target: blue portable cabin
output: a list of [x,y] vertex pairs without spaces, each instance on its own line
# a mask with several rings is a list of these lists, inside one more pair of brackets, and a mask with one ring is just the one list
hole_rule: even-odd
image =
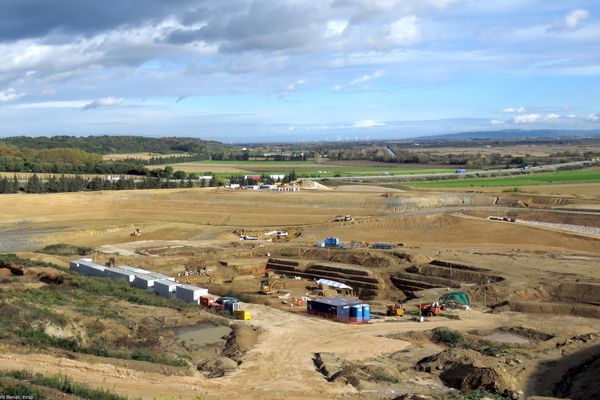
[[316,315],[321,317],[343,322],[358,322],[358,315],[360,312],[360,322],[365,322],[362,313],[363,303],[358,300],[335,297],[310,300],[307,303],[307,314]]
[[329,237],[330,238],[326,238],[324,242],[326,247],[332,247],[339,246],[340,242],[339,238]]
[[370,305],[368,304],[362,304],[363,320],[362,322],[364,323],[368,323],[370,320]]
[[362,323],[363,321],[363,308],[362,304],[353,304],[355,305],[351,305],[349,322],[354,323]]

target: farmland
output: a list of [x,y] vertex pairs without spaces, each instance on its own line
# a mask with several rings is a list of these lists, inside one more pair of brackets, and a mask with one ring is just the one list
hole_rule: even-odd
[[[178,163],[168,164],[176,170],[180,170],[189,173],[205,174],[210,173],[225,177],[236,174],[287,174],[294,170],[298,176],[313,177],[356,176],[385,175],[397,175],[420,174],[450,172],[455,171],[450,167],[446,167],[408,164],[410,165],[383,163],[370,163],[366,165],[360,162],[340,164],[319,164],[309,161],[204,161],[202,162]],[[156,165],[151,168],[163,168],[167,165]]]
[[411,183],[410,187],[435,189],[440,188],[494,187],[511,187],[526,186],[543,185],[597,183],[600,186],[600,168],[590,168],[590,169],[567,171],[562,171],[550,173],[531,174],[511,177],[473,179],[464,179],[444,180],[425,182]]

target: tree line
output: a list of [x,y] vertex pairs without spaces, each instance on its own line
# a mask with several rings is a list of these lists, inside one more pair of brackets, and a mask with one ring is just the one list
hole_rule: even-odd
[[91,191],[114,190],[155,189],[188,188],[199,186],[224,186],[222,180],[216,179],[210,182],[196,182],[190,178],[181,180],[162,179],[155,177],[145,177],[141,179],[136,179],[121,177],[114,180],[110,180],[99,177],[90,178],[86,178],[79,176],[72,177],[68,176],[52,177],[44,180],[39,178],[37,174],[33,174],[22,186],[16,176],[11,179],[4,177],[0,180],[0,194],[18,193],[20,191],[28,193],[53,193],[70,192]]

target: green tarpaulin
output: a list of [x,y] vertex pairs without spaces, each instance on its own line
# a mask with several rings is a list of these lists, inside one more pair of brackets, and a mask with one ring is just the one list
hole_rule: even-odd
[[465,305],[470,306],[471,304],[469,296],[464,292],[454,292],[446,294],[440,298],[440,303],[452,303],[452,302],[456,303],[460,305]]

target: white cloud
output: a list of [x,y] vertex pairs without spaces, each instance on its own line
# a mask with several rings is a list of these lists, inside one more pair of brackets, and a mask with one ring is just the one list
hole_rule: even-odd
[[530,114],[524,114],[513,117],[513,122],[517,124],[532,124],[546,122],[554,122],[560,120],[563,116],[556,114],[551,114],[543,115],[535,113]]
[[515,113],[524,113],[528,111],[523,107],[519,107],[517,108],[506,108],[501,112],[506,113],[512,114]]
[[5,103],[9,102],[14,101],[26,95],[24,94],[26,93],[18,93],[15,89],[11,88],[6,89],[8,90],[0,91],[0,103]]
[[67,101],[57,101],[37,102],[18,104],[11,107],[21,109],[49,109],[72,108],[81,108],[85,106],[91,102],[83,100],[69,100]]
[[490,122],[491,125],[505,125],[505,122],[500,120],[494,119],[493,118]]
[[304,79],[301,79],[289,84],[286,89],[286,90],[279,94],[278,98],[284,98],[288,96],[293,92],[297,90],[300,87],[306,84],[306,80]]
[[115,107],[123,104],[126,101],[122,98],[108,97],[97,99],[83,106],[82,110],[88,110],[106,107]]
[[589,17],[589,11],[582,9],[578,9],[571,12],[566,16],[564,20],[564,24],[565,28],[572,30],[577,28],[584,21]]
[[336,91],[339,91],[347,87],[352,87],[364,84],[382,77],[385,75],[385,71],[381,70],[377,70],[371,74],[366,74],[358,77],[351,81],[347,85],[337,84],[332,88]]
[[591,114],[585,117],[586,121],[592,122],[596,122],[600,121],[600,116],[596,114]]
[[550,27],[549,30],[554,31],[573,31],[578,29],[588,19],[590,14],[587,10],[583,9],[577,9],[570,12],[562,19]]
[[344,33],[344,32],[348,26],[348,21],[344,20],[329,20],[326,25],[326,29],[324,35],[325,38],[333,38],[339,36]]
[[397,46],[408,47],[421,41],[421,33],[418,25],[416,16],[412,15],[412,16],[403,17],[391,23],[388,28],[388,35],[383,40],[392,46]]
[[360,129],[384,126],[385,124],[384,122],[373,120],[360,120],[362,121],[358,121],[353,124],[353,128]]

